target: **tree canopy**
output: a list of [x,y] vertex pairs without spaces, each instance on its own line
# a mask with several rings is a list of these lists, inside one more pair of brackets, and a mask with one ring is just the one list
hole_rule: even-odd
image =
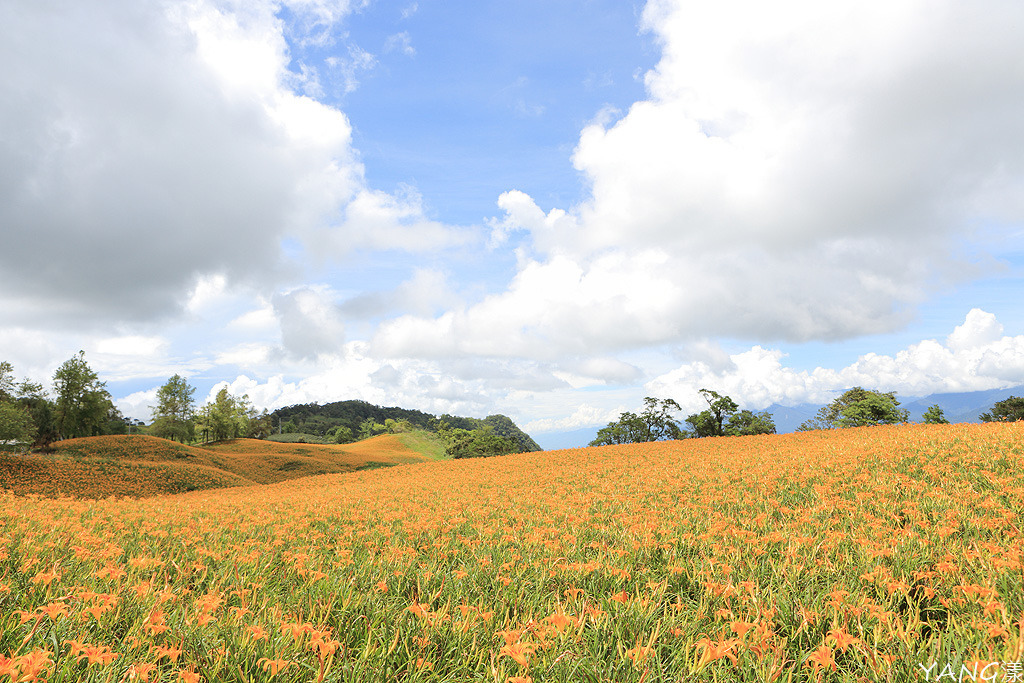
[[984,422],[1011,422],[1024,420],[1024,397],[1019,397],[1011,396],[994,404],[992,411],[980,414],[979,419]]
[[195,387],[190,386],[185,378],[175,373],[157,392],[158,405],[153,408],[151,433],[155,436],[178,441],[184,443],[193,439],[195,434],[194,411],[194,399]]
[[943,409],[938,404],[934,404],[925,411],[922,416],[922,422],[925,424],[949,424],[948,418],[946,419]]
[[646,397],[644,410],[638,414],[630,412],[621,413],[618,421],[612,422],[598,431],[597,436],[589,445],[593,446],[645,442],[674,439],[775,433],[776,429],[772,416],[765,412],[753,412],[749,410],[739,410],[739,406],[729,397],[712,390],[701,389],[700,393],[708,405],[708,409],[685,418],[690,430],[683,430],[673,414],[682,409],[675,400]]
[[882,392],[853,387],[819,410],[817,416],[803,423],[797,430],[802,431],[818,429],[827,429],[903,423],[909,419],[909,411],[900,408],[894,392]]
[[114,406],[110,395],[106,390],[104,382],[100,382],[97,375],[86,362],[83,350],[61,365],[54,375],[54,392],[56,396],[54,410],[56,430],[61,438],[70,438],[108,434],[116,430],[116,422],[120,414]]
[[621,413],[618,422],[611,422],[605,427],[599,430],[596,437],[589,445],[593,446],[668,440],[681,438],[682,432],[678,421],[671,415],[682,409],[674,399],[659,399],[647,396],[644,400],[645,408],[640,414],[629,412]]

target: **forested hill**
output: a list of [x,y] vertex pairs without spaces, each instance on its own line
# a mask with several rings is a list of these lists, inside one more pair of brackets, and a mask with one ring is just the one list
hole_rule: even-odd
[[441,421],[451,428],[471,430],[490,427],[496,435],[509,439],[517,443],[523,451],[537,451],[542,450],[538,444],[505,415],[492,415],[483,419],[448,415],[437,416],[417,410],[397,407],[382,407],[359,400],[347,400],[322,405],[316,404],[304,404],[277,409],[271,415],[275,434],[279,425],[282,432],[303,433],[329,439],[335,435],[339,428],[348,428],[354,436],[359,434],[361,425],[368,420],[382,424],[389,420],[408,422],[415,427],[436,433]]

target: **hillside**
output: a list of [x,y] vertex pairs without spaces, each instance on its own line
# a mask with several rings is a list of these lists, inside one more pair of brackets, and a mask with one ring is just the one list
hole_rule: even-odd
[[233,439],[196,448],[145,435],[79,438],[56,443],[52,454],[0,455],[0,488],[20,494],[98,498],[113,496],[139,497],[196,490],[273,483],[314,475],[349,472],[428,460],[396,435],[382,435],[354,444],[336,445],[283,444],[251,439]]
[[324,404],[302,404],[278,409],[271,413],[272,423],[276,426],[286,426],[291,430],[324,438],[340,427],[348,428],[352,434],[358,434],[361,424],[368,419],[384,425],[387,420],[406,421],[415,427],[427,431],[435,432],[440,421],[446,422],[449,427],[470,430],[489,426],[497,435],[510,439],[519,445],[521,451],[538,451],[542,448],[505,415],[492,415],[482,419],[449,415],[436,416],[421,411],[394,407],[381,407],[358,399]]
[[[273,680],[288,681],[612,681],[918,681],[920,665],[980,670],[987,662],[1019,662],[1024,609],[1021,513],[1024,508],[1024,423],[981,425],[909,425],[625,445],[441,462],[127,501],[44,501],[0,493],[0,599],[11,618],[0,632],[0,651],[22,676],[46,654],[51,679],[95,682],[124,679],[133,662],[143,662],[161,682],[188,670],[207,680],[267,680],[269,667],[280,667]],[[81,656],[87,643],[97,662]],[[87,613],[88,630],[74,623]]]

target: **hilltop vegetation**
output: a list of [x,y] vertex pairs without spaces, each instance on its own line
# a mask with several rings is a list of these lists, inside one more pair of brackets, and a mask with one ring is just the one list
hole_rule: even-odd
[[440,462],[129,501],[40,500],[0,493],[0,666],[17,680],[284,681],[607,681],[905,681],[920,678],[920,667],[985,672],[986,681],[1007,662],[1020,662],[1024,605],[1020,514],[1024,506],[1024,424],[898,425],[745,437],[668,441]]
[[279,425],[282,433],[299,433],[317,436],[329,441],[346,442],[365,435],[369,432],[386,430],[391,425],[409,425],[404,431],[415,428],[434,433],[448,429],[456,429],[468,431],[488,430],[496,436],[511,440],[515,445],[515,452],[540,451],[540,446],[505,415],[492,415],[482,419],[456,416],[445,414],[438,417],[421,411],[394,407],[381,407],[358,399],[324,404],[303,404],[278,409],[269,414],[273,424]]

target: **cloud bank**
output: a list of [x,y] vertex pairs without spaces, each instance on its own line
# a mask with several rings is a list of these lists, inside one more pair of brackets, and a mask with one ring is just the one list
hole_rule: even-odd
[[[361,162],[352,147],[352,128],[344,112],[302,93],[319,91],[317,71],[299,61],[285,38],[329,41],[333,30],[354,8],[347,2],[197,2],[141,3],[107,0],[102,2],[6,3],[0,10],[0,57],[6,66],[0,75],[0,128],[8,132],[0,146],[0,225],[4,225],[4,247],[0,252],[0,301],[8,324],[85,326],[162,319],[182,313],[199,279],[221,276],[230,288],[245,284],[266,292],[298,275],[290,250],[315,249],[321,262],[363,248],[434,249],[464,240],[453,230],[425,217],[415,193],[396,197],[367,187]],[[284,7],[289,11],[290,25],[277,16]]]
[[1024,18],[1020,3],[994,1],[968,7],[951,1],[927,6],[907,0],[888,3],[786,1],[768,4],[737,0],[719,3],[651,0],[643,13],[643,27],[655,35],[664,54],[645,78],[648,95],[617,120],[602,116],[582,131],[572,161],[589,187],[589,198],[573,207],[544,210],[528,194],[511,189],[497,200],[504,215],[492,221],[492,247],[522,236],[518,272],[507,288],[466,307],[432,318],[405,316],[382,325],[374,342],[384,353],[405,354],[549,357],[581,351],[604,352],[719,336],[768,341],[834,340],[897,330],[912,320],[916,306],[939,288],[979,276],[981,265],[962,250],[981,226],[1021,224],[1024,213],[1024,137],[1024,47],[1015,29]]

